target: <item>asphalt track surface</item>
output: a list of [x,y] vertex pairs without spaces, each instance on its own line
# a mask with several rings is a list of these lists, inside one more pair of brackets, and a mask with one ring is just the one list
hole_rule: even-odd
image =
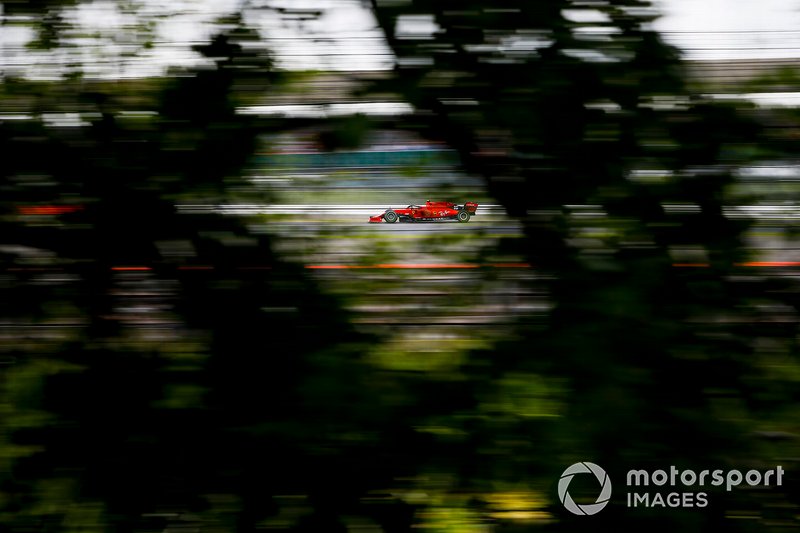
[[[247,216],[256,214],[264,220],[250,226],[254,233],[266,232],[275,237],[275,246],[281,255],[303,264],[329,290],[343,296],[355,323],[369,329],[383,329],[397,335],[462,335],[466,338],[492,338],[510,330],[515,323],[541,320],[551,307],[546,292],[545,275],[521,256],[492,256],[500,239],[517,239],[523,236],[521,223],[509,217],[503,207],[496,204],[480,204],[477,215],[466,223],[451,221],[427,222],[368,223],[369,217],[383,213],[388,208],[407,207],[401,204],[361,204],[339,205],[309,204],[274,204],[261,206],[226,206],[219,211],[232,215]],[[794,275],[794,271],[800,272],[800,256],[789,241],[772,234],[768,225],[749,240],[754,260],[738,264],[744,271],[769,268],[774,275]],[[767,225],[778,209],[761,206],[744,206],[729,209],[730,216],[748,216],[755,212],[768,215],[755,221]],[[711,267],[706,261],[675,261],[674,268],[699,269]],[[573,206],[588,213],[594,206]]]
[[[517,324],[545,320],[551,306],[546,290],[548,277],[523,257],[498,255],[495,248],[499,240],[522,237],[521,223],[507,216],[501,205],[480,205],[477,215],[466,224],[453,221],[416,223],[368,224],[369,217],[399,205],[354,204],[346,205],[298,204],[274,204],[266,205],[178,205],[179,212],[215,212],[243,218],[253,234],[268,233],[273,239],[273,246],[282,258],[302,265],[324,290],[336,295],[358,328],[392,339],[398,352],[411,351],[423,357],[439,357],[453,350],[487,345],[512,333]],[[150,330],[158,339],[170,334],[173,323],[169,313],[170,275],[157,265],[116,265],[111,267],[119,278],[119,306],[115,313],[120,320]],[[787,209],[761,209],[767,217],[756,217],[757,226],[748,243],[754,249],[753,260],[739,264],[742,274],[755,273],[794,278],[800,277],[800,248],[782,221],[775,224],[777,213],[790,214]],[[72,274],[67,269],[17,266],[8,269],[38,284],[64,283]],[[83,324],[53,324],[25,335],[58,335]],[[711,267],[706,261],[675,261],[674,268],[702,269]],[[240,269],[252,271],[249,275],[274,276],[268,266],[249,265]],[[175,269],[197,271],[198,276],[215,269],[210,265],[177,265]],[[0,324],[0,336],[18,334],[23,324]],[[286,312],[292,309],[269,309],[264,312]],[[756,207],[732,211],[753,212]]]

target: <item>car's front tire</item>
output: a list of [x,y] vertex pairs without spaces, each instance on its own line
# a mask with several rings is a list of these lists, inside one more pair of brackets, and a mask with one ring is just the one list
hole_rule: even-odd
[[470,219],[470,214],[467,210],[463,210],[458,213],[456,219],[460,222],[464,223],[469,221]]
[[394,211],[390,210],[384,213],[384,220],[388,223],[394,223],[399,219],[398,215]]

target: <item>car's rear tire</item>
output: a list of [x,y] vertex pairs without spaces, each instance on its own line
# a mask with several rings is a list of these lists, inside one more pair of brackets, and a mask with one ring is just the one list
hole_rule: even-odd
[[465,210],[461,210],[457,215],[457,217],[456,217],[458,221],[464,223],[469,221],[470,219],[470,214],[469,212]]
[[385,212],[384,216],[384,220],[388,223],[394,223],[399,219],[398,214],[391,210]]

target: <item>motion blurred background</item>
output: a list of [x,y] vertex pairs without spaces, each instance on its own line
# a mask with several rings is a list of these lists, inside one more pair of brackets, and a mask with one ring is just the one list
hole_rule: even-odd
[[[617,0],[294,0],[194,1],[10,0],[0,4],[0,532],[346,532],[697,531],[782,531],[800,526],[798,282],[800,32],[796,7],[775,0],[723,13],[709,2]],[[783,485],[710,492],[707,509],[625,508],[624,480],[628,468],[786,469]],[[588,460],[606,468],[616,488],[610,506],[592,518],[571,516],[560,504],[555,487],[566,466]],[[470,223],[367,224],[368,216],[427,200],[480,203]],[[577,502],[593,502],[598,488],[576,480],[571,489]]]

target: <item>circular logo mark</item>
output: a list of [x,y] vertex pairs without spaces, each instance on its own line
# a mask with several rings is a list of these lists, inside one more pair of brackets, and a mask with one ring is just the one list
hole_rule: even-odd
[[[567,510],[577,515],[593,515],[601,511],[608,503],[610,499],[612,489],[610,480],[604,469],[593,463],[589,462],[580,462],[570,466],[563,472],[558,484],[558,494],[560,500]],[[594,504],[577,505],[568,492],[568,488],[573,477],[577,474],[587,474],[589,473],[594,474],[601,486],[601,491]]]

